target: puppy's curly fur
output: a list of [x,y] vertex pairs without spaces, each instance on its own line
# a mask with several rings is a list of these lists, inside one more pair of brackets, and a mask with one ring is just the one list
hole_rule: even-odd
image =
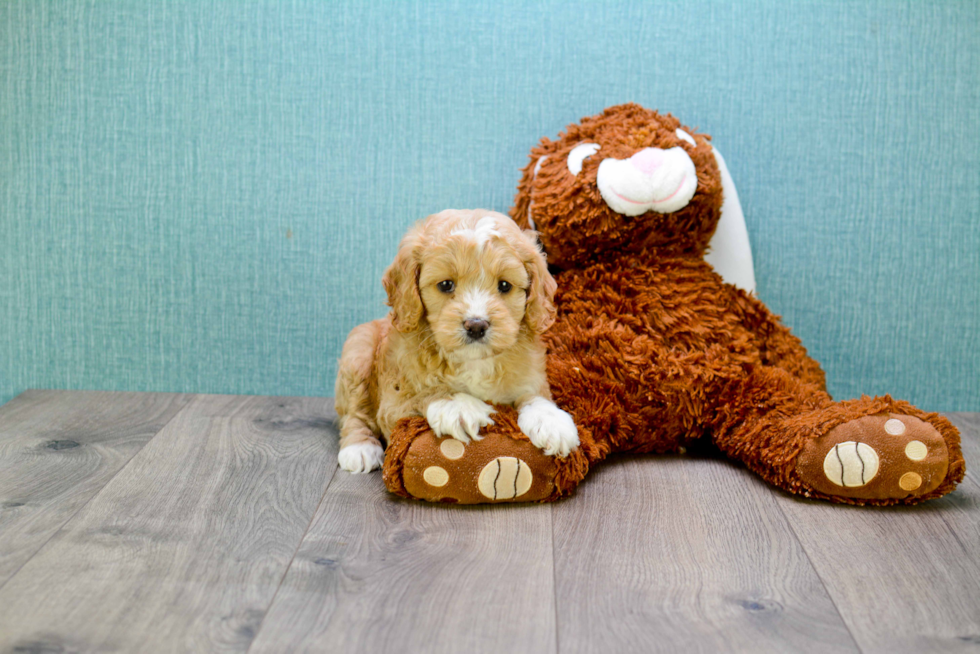
[[341,356],[336,387],[336,406],[340,421],[341,448],[338,457],[341,467],[352,472],[366,472],[380,467],[384,456],[380,438],[386,440],[400,418],[423,415],[437,435],[467,441],[480,438],[479,429],[493,423],[490,403],[515,406],[519,412],[519,425],[535,445],[548,453],[566,457],[578,444],[577,430],[570,416],[553,404],[546,376],[545,351],[539,335],[555,321],[554,293],[557,289],[532,230],[523,231],[509,217],[495,212],[447,210],[420,221],[403,238],[397,256],[383,277],[391,311],[386,318],[357,326],[348,337]]

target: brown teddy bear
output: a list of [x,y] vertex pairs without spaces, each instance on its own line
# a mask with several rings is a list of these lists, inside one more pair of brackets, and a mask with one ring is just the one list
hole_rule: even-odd
[[[566,458],[543,456],[519,430],[514,409],[500,407],[483,439],[460,447],[445,447],[421,418],[404,419],[394,431],[384,462],[384,481],[393,493],[426,500],[465,503],[554,500],[569,494],[590,468],[611,453],[663,453],[683,451],[686,446],[703,438],[777,487],[806,496],[854,504],[910,504],[950,493],[966,473],[957,431],[946,419],[887,396],[836,402],[826,393],[824,374],[796,337],[756,297],[724,281],[705,260],[706,248],[718,224],[723,200],[721,173],[709,137],[682,125],[676,118],[627,103],[568,127],[556,141],[542,139],[524,170],[511,216],[523,227],[535,227],[556,277],[558,320],[546,334],[549,378],[556,403],[575,417],[582,446]],[[425,470],[437,467],[446,472],[439,487],[426,483]]]

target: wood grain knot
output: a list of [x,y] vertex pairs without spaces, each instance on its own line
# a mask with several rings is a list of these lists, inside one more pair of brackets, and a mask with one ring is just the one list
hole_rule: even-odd
[[73,440],[51,440],[43,445],[47,449],[57,451],[77,448],[81,444]]

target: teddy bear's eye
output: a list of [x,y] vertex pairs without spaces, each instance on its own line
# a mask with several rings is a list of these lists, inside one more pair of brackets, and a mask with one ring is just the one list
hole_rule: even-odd
[[583,143],[574,147],[569,154],[567,158],[567,166],[570,172],[576,176],[581,172],[584,160],[592,155],[600,149],[599,144],[589,143]]
[[689,133],[679,128],[675,131],[675,135],[680,139],[687,142],[692,146],[696,147],[696,143],[693,137]]

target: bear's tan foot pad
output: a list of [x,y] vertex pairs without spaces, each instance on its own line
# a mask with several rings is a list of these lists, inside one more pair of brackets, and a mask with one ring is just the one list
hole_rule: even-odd
[[949,454],[945,441],[934,426],[916,417],[890,413],[863,417],[841,424],[822,437],[808,441],[798,460],[797,471],[804,482],[819,492],[831,496],[870,500],[909,499],[925,495],[935,490],[945,480],[949,467]]
[[465,444],[450,437],[437,438],[432,431],[427,431],[414,439],[403,456],[402,481],[405,490],[410,496],[428,501],[467,504],[505,502],[530,502],[544,500],[555,492],[556,465],[552,457],[545,455],[528,441],[515,439],[503,434],[490,434],[482,439]]

